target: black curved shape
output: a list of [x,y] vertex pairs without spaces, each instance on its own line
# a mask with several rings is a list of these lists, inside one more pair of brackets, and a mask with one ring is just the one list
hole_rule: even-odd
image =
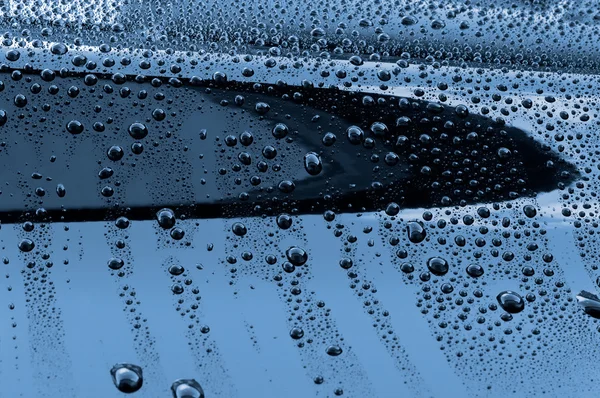
[[[391,201],[405,208],[461,205],[502,201],[555,189],[573,181],[578,175],[576,168],[517,128],[483,116],[469,114],[467,106],[452,107],[428,101],[314,86],[306,80],[299,86],[231,82],[215,80],[182,79],[183,88],[164,84],[169,79],[128,77],[117,85],[102,74],[97,82],[69,72],[49,82],[32,72],[26,79],[6,81],[0,108],[7,113],[7,121],[1,128],[7,134],[0,153],[0,163],[5,181],[5,191],[0,197],[0,219],[4,224],[24,220],[86,221],[111,219],[124,215],[132,219],[151,219],[159,208],[170,207],[179,215],[195,218],[274,215],[283,212],[298,214],[320,213],[324,211],[357,212],[382,210]],[[304,169],[304,157],[310,151],[321,156],[323,172],[313,176]],[[127,131],[133,122],[146,123],[149,135],[135,140]],[[123,148],[124,157],[117,161],[107,158],[107,150],[115,144]],[[348,137],[348,128],[359,128],[365,135],[355,144]],[[83,125],[83,133],[70,134],[66,126],[74,120]],[[271,134],[278,122],[287,125],[286,137]],[[243,146],[240,133],[251,131],[254,142]],[[98,173],[104,167],[111,167],[113,174],[101,180]],[[335,144],[327,145],[322,141],[328,132],[336,136]],[[136,140],[145,148],[140,155],[129,148]],[[57,183],[65,187],[66,195],[55,194]],[[164,121],[152,113],[156,109],[164,110]],[[251,159],[248,165],[239,158],[242,151]],[[113,190],[113,195],[101,195],[105,186]],[[25,93],[26,105],[15,99]],[[73,87],[79,88],[79,95],[73,96]],[[266,170],[256,167],[260,161]]]

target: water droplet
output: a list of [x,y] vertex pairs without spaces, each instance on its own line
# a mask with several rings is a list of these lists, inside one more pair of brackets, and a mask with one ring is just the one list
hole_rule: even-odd
[[107,155],[110,160],[114,161],[118,161],[123,158],[124,153],[123,149],[119,146],[115,145],[111,146],[107,152]]
[[170,235],[174,240],[182,240],[185,235],[185,231],[182,229],[178,227],[176,227],[172,229],[171,228]]
[[311,35],[316,38],[320,38],[324,36],[326,34],[324,29],[322,28],[316,27],[318,28],[314,28],[311,32]]
[[320,156],[314,152],[308,152],[304,157],[304,166],[306,171],[311,175],[315,176],[321,173],[322,169],[322,162]]
[[351,268],[353,265],[353,260],[349,258],[342,258],[339,263],[341,268],[346,269],[346,270]]
[[29,239],[25,238],[20,241],[18,245],[19,249],[23,252],[29,252],[34,249],[35,245],[33,241]]
[[328,346],[326,350],[326,353],[331,356],[337,356],[341,355],[343,351],[342,348],[336,345],[330,345],[332,346]]
[[512,155],[512,153],[508,148],[502,147],[498,149],[497,154],[499,158],[504,160],[509,159]]
[[407,229],[409,240],[413,243],[419,243],[424,240],[426,236],[426,232],[424,228],[423,224],[417,221],[412,221],[407,223]]
[[264,102],[259,102],[255,104],[255,109],[258,114],[263,115],[267,113],[270,109],[270,105]]
[[247,131],[244,131],[239,137],[240,143],[244,146],[248,146],[252,144],[254,139],[254,138],[251,132]]
[[524,299],[517,293],[510,291],[504,291],[497,295],[497,300],[500,305],[503,309],[509,313],[513,313],[513,314],[521,312],[524,308],[525,304]]
[[172,292],[177,295],[181,294],[185,291],[184,290],[183,286],[177,283],[176,283],[171,286],[171,288]]
[[28,221],[25,221],[22,226],[24,231],[29,232],[33,231],[34,227],[34,224],[32,222]]
[[330,132],[329,132],[325,134],[322,139],[322,143],[326,146],[331,146],[335,143],[337,139],[336,135]]
[[232,225],[232,232],[236,235],[241,237],[242,236],[246,235],[247,231],[247,230],[246,226],[243,223],[237,222]]
[[300,339],[304,336],[304,332],[302,328],[298,327],[295,327],[291,329],[290,334],[291,338],[296,340]]
[[287,261],[286,261],[282,263],[282,268],[286,273],[290,273],[294,272],[296,268],[295,267],[294,265]]
[[285,230],[290,228],[292,224],[292,218],[290,215],[283,213],[278,216],[276,221],[279,228],[283,229]]
[[184,267],[180,265],[171,265],[168,269],[169,273],[174,276],[176,276],[181,275],[184,271]]
[[295,184],[293,181],[287,180],[283,180],[278,184],[278,188],[281,192],[286,193],[291,193],[293,192],[295,188]]
[[118,258],[111,258],[108,262],[108,267],[113,270],[117,270],[123,267],[124,266],[124,262],[122,259]]
[[307,261],[308,260],[308,256],[305,250],[301,248],[297,247],[291,247],[287,249],[286,253],[286,257],[287,257],[289,262],[296,266],[300,266],[304,265]]
[[67,50],[67,46],[61,43],[55,43],[51,46],[51,50],[52,54],[58,55],[62,55],[66,54]]
[[400,207],[397,203],[393,202],[390,202],[386,207],[385,211],[388,216],[395,216],[399,213],[400,209]]
[[132,364],[126,364],[122,363],[120,364],[116,364],[110,371],[114,383],[118,390],[124,393],[132,393],[138,391],[142,387],[143,381],[142,368]]
[[466,269],[467,274],[472,277],[476,278],[482,276],[484,272],[484,271],[483,267],[477,264],[470,264]]
[[435,275],[440,276],[444,275],[448,272],[449,268],[449,264],[448,263],[445,259],[438,257],[433,257],[428,260],[427,265],[429,271]]
[[176,220],[174,212],[170,209],[166,208],[159,210],[156,215],[158,222],[161,227],[165,229],[169,229],[173,227],[175,224]]
[[66,189],[64,185],[62,184],[58,184],[56,188],[56,190],[57,196],[62,198],[63,197],[66,195]]
[[128,131],[130,136],[135,139],[138,140],[144,139],[148,134],[148,130],[146,126],[144,124],[137,122],[135,122],[129,126]]
[[373,133],[375,136],[384,137],[388,133],[388,129],[387,125],[381,122],[374,122],[371,126],[370,128]]
[[414,272],[414,266],[410,263],[406,262],[401,264],[400,269],[403,272],[409,274],[413,272]]
[[389,71],[385,70],[379,70],[377,73],[378,78],[382,81],[386,82],[390,80],[391,79],[391,75]]
[[280,139],[286,137],[289,131],[288,126],[282,123],[278,123],[272,130],[272,134],[275,138]]
[[73,121],[68,122],[66,128],[69,133],[76,135],[82,133],[84,130],[84,125],[80,122],[76,120],[71,120]]
[[579,305],[583,307],[584,312],[594,318],[600,319],[600,298],[596,295],[583,290],[578,293],[576,297]]
[[10,49],[12,50],[7,51],[5,55],[6,59],[10,61],[17,61],[20,57],[20,53],[19,51],[15,49]]
[[223,84],[227,82],[228,78],[226,74],[222,72],[218,71],[213,74],[213,80],[218,84]]
[[192,379],[179,379],[174,382],[171,387],[171,390],[173,394],[173,398],[204,398],[204,392],[201,386],[196,380]]
[[116,221],[115,219],[115,225],[120,229],[125,229],[130,225],[130,221],[126,217],[120,216],[122,217],[118,217]]
[[523,211],[525,215],[529,218],[532,218],[536,216],[537,212],[536,208],[534,206],[530,205],[526,205],[523,207]]
[[347,137],[350,143],[354,145],[358,145],[362,143],[364,139],[364,133],[362,129],[360,127],[356,126],[350,126],[347,130]]
[[357,66],[361,66],[364,62],[361,57],[357,55],[353,55],[353,56],[349,58],[349,62],[354,65]]

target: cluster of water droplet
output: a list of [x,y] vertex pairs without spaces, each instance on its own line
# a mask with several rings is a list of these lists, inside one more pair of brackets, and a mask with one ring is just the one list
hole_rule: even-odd
[[[593,341],[600,305],[597,296],[574,285],[555,222],[569,226],[570,246],[590,279],[600,288],[597,193],[599,188],[596,80],[589,72],[598,61],[596,21],[600,18],[593,3],[483,5],[476,2],[335,2],[327,3],[235,2],[229,8],[214,0],[202,5],[177,0],[168,7],[153,0],[144,11],[130,2],[7,2],[0,5],[6,31],[2,39],[0,102],[0,156],[7,156],[6,173],[12,176],[0,192],[8,221],[19,222],[18,247],[32,343],[64,357],[62,314],[56,303],[52,269],[57,255],[48,249],[53,239],[47,225],[63,221],[103,220],[111,255],[96,261],[112,275],[147,376],[158,375],[156,341],[131,278],[138,269],[130,247],[137,220],[151,219],[161,249],[189,250],[202,258],[214,246],[193,247],[199,218],[224,218],[226,246],[220,254],[223,274],[236,298],[246,294],[240,283],[256,278],[274,289],[285,308],[289,340],[300,353],[308,378],[334,394],[371,395],[366,373],[318,286],[316,267],[333,267],[339,274],[412,391],[424,392],[423,378],[412,361],[395,322],[401,315],[384,293],[379,272],[407,291],[426,326],[451,364],[471,382],[476,395],[511,384],[535,396],[538,386],[523,387],[528,369],[552,362],[559,364],[539,370],[550,380],[542,392],[560,388],[552,374],[569,360],[568,354],[554,347],[569,341]],[[217,344],[203,318],[199,279],[191,273],[203,268],[166,255],[162,263],[175,310],[185,320],[186,336],[197,366],[221,377],[224,373]],[[115,384],[122,393],[142,389],[142,370],[136,365],[121,364],[110,370]],[[203,396],[202,388],[194,380],[177,380],[171,387],[174,397]],[[14,158],[25,147],[32,159]],[[313,241],[308,228],[327,237]],[[338,247],[323,252],[316,244]],[[549,191],[553,201],[540,198]]]

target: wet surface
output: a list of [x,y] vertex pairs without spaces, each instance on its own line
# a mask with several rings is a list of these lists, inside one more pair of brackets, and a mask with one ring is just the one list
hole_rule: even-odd
[[508,3],[346,2],[317,3],[150,1],[48,3],[44,1],[0,3],[0,24],[4,29],[0,59],[0,235],[4,276],[0,281],[0,395],[20,397],[228,397],[245,396],[336,397],[588,397],[597,391],[599,308],[599,208],[597,35],[598,14],[593,3],[559,2]]
[[[127,80],[116,85],[107,79],[81,85],[81,78],[67,77],[51,84],[36,75],[13,83],[4,89],[5,131],[25,130],[28,134],[15,134],[3,144],[2,166],[8,175],[21,177],[7,183],[0,214],[5,223],[18,222],[26,211],[36,220],[93,221],[126,216],[130,219],[151,219],[158,210],[167,206],[187,217],[229,217],[237,215],[275,215],[283,211],[298,214],[321,213],[326,210],[353,212],[382,210],[392,201],[402,208],[443,206],[515,199],[567,185],[578,176],[576,168],[546,146],[531,139],[529,134],[500,120],[469,114],[469,108],[399,97],[312,87],[313,82],[301,86],[198,82],[176,94],[163,111],[163,88]],[[37,88],[26,106],[48,116],[31,125],[11,99],[28,89]],[[50,107],[50,100],[69,103],[69,109],[82,106],[91,97],[96,97],[96,113],[75,114]],[[121,113],[117,121],[102,122],[105,109]],[[306,171],[307,154],[312,154],[319,171]],[[24,168],[18,160],[32,152],[37,154]],[[130,109],[130,102],[143,101],[140,109]],[[198,106],[183,113],[177,111],[192,103]],[[116,183],[121,194],[112,200]],[[48,86],[56,87],[56,94],[47,93]],[[161,185],[168,186],[168,194],[161,193]],[[172,168],[186,177],[178,178]]]

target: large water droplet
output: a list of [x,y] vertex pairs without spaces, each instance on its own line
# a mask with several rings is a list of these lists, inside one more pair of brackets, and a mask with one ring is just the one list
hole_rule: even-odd
[[180,265],[176,264],[175,265],[171,265],[168,269],[169,273],[174,276],[176,276],[181,275],[184,271],[184,267]]
[[322,162],[320,156],[314,152],[308,152],[304,157],[304,165],[305,169],[309,174],[314,176],[320,174],[322,170]]
[[243,236],[246,235],[247,231],[247,230],[246,226],[243,223],[237,222],[232,225],[232,231],[235,235],[239,236]]
[[142,371],[141,367],[131,364],[122,363],[114,365],[110,372],[114,383],[118,390],[124,393],[132,393],[138,391],[142,387],[143,381]]
[[364,139],[364,133],[362,129],[360,127],[356,126],[350,126],[347,130],[347,137],[350,143],[354,145],[357,145],[361,143]]
[[297,247],[291,247],[287,249],[286,253],[287,259],[288,257],[289,262],[296,266],[301,266],[305,264],[307,262],[308,258],[306,251],[301,248]]
[[302,328],[298,327],[295,327],[291,329],[290,334],[291,338],[296,340],[300,339],[304,336],[304,332]]
[[204,398],[204,392],[201,386],[196,380],[192,379],[179,379],[174,382],[171,387],[171,390],[173,394],[173,398]]
[[330,345],[332,346],[328,346],[326,350],[326,353],[331,356],[337,356],[341,355],[343,351],[342,348],[336,345]]
[[536,208],[534,206],[530,205],[526,205],[523,207],[523,211],[525,215],[529,218],[532,218],[536,216],[537,212]]
[[82,133],[84,130],[84,125],[79,121],[75,120],[71,120],[71,121],[67,123],[66,128],[69,133],[76,135]]
[[483,275],[484,271],[483,267],[477,264],[470,264],[467,268],[466,270],[468,275],[475,278],[479,277]]
[[129,126],[128,131],[131,137],[137,140],[140,140],[144,138],[148,135],[148,131],[147,127],[143,124],[138,122],[135,122]]
[[174,212],[171,209],[166,208],[159,210],[156,215],[158,222],[161,227],[165,229],[169,229],[173,227],[175,224],[176,220]]
[[123,158],[124,152],[122,148],[120,146],[114,145],[115,146],[111,146],[107,152],[107,155],[110,160],[117,161]]
[[10,61],[17,61],[20,57],[20,53],[19,51],[15,49],[10,49],[12,50],[7,51],[5,55],[6,59]]
[[123,267],[124,266],[124,262],[122,259],[118,258],[111,258],[108,262],[108,267],[113,270],[117,270]]
[[438,257],[433,257],[428,260],[427,264],[429,271],[435,275],[440,276],[441,276],[447,273],[449,269],[449,265],[447,261],[445,259]]
[[51,52],[56,55],[65,55],[68,50],[66,45],[61,43],[54,43],[51,47]]
[[288,229],[292,226],[293,220],[291,216],[285,213],[281,213],[277,218],[276,220],[278,227],[285,230]]
[[409,240],[413,243],[419,243],[424,240],[426,236],[426,232],[424,228],[423,224],[417,221],[412,221],[407,223],[407,229]]
[[594,318],[600,319],[600,298],[596,295],[583,290],[578,293],[576,297],[579,305],[583,307],[584,312]]
[[29,239],[25,238],[20,241],[18,245],[19,249],[23,252],[29,252],[34,249],[35,245],[33,241]]
[[501,307],[506,311],[510,313],[519,313],[524,309],[525,303],[524,299],[519,294],[512,291],[504,291],[497,295],[497,300]]
[[397,203],[393,202],[390,202],[386,207],[385,211],[388,216],[395,216],[399,213],[400,209],[400,207]]
[[275,138],[280,139],[286,137],[289,131],[288,126],[282,123],[278,123],[272,130],[272,134]]

